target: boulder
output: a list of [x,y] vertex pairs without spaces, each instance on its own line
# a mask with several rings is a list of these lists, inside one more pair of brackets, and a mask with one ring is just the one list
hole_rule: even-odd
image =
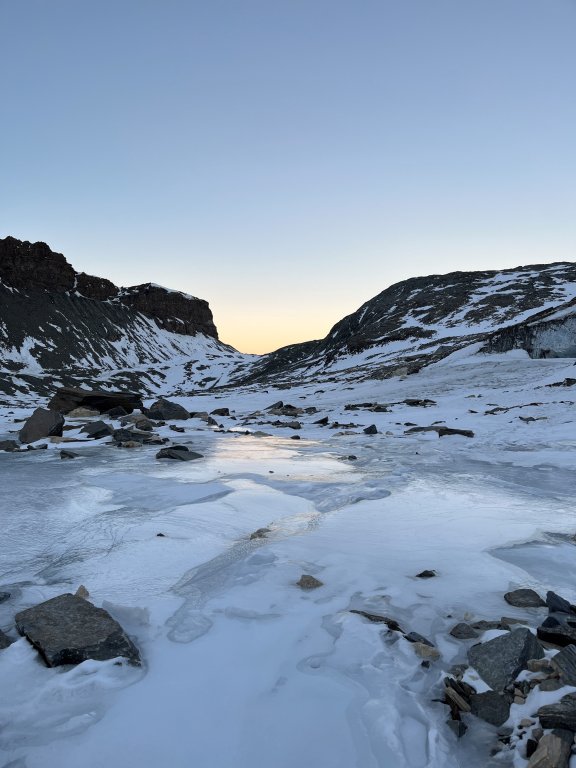
[[569,764],[573,739],[574,734],[570,731],[562,729],[556,729],[552,733],[546,734],[541,738],[536,749],[531,756],[527,768],[568,768]]
[[542,658],[544,654],[543,648],[538,642],[535,636],[526,628],[518,628],[504,635],[499,636],[484,643],[478,644],[469,649],[468,654],[469,662],[488,685],[497,692],[501,692],[516,679],[517,675],[525,668],[528,660]]
[[0,631],[0,650],[4,649],[11,645],[13,641],[1,630]]
[[13,440],[5,440],[0,442],[0,451],[4,451],[9,452],[18,451],[20,447],[19,443]]
[[140,665],[140,653],[121,627],[105,610],[96,607],[83,598],[68,593],[56,597],[16,614],[16,625],[19,632],[27,638],[38,651],[48,666],[52,667],[67,664],[78,664],[88,659],[105,660],[124,656],[131,664]]
[[541,707],[537,712],[542,728],[547,729],[559,728],[568,730],[572,732],[576,732],[576,693],[565,695],[559,702]]
[[109,392],[97,390],[88,390],[70,387],[62,387],[57,390],[48,407],[53,410],[66,414],[78,407],[86,407],[101,413],[107,413],[113,408],[120,406],[125,409],[127,413],[131,413],[134,409],[142,407],[142,401],[138,394],[131,392]]
[[416,574],[416,578],[427,579],[432,578],[437,576],[437,572],[435,570],[431,570],[427,569],[420,572],[420,573]]
[[378,432],[377,427],[373,424],[363,429],[363,433],[369,435],[377,434]]
[[508,694],[491,691],[487,691],[482,693],[475,693],[470,696],[470,706],[472,714],[489,723],[496,726],[501,726],[509,717],[511,703],[512,699]]
[[565,647],[558,653],[550,659],[550,663],[553,669],[557,671],[563,684],[572,686],[576,686],[576,645],[570,644]]
[[165,399],[166,398],[160,398],[149,407],[145,412],[150,419],[161,420],[186,420],[190,418],[190,414],[183,406]]
[[538,607],[543,607],[547,605],[544,601],[534,590],[523,588],[507,592],[504,596],[505,601],[510,605],[521,608]]
[[576,644],[576,617],[574,614],[560,613],[555,613],[549,615],[537,629],[537,635],[539,639],[562,647],[572,644]]
[[230,416],[230,412],[228,408],[226,407],[221,407],[223,408],[218,408],[212,411],[211,415],[215,416],[224,417]]
[[548,608],[550,613],[576,613],[576,607],[571,605],[568,601],[552,591],[548,591],[546,597],[546,605]]
[[19,438],[22,443],[31,443],[43,438],[54,435],[58,436],[62,436],[64,424],[64,419],[61,413],[51,409],[37,408],[33,413],[26,421],[19,433]]
[[114,432],[113,427],[100,420],[85,425],[80,431],[85,434],[90,438],[95,439],[99,439],[111,436]]
[[108,411],[108,417],[114,419],[121,418],[129,414],[123,406],[115,406]]
[[304,573],[296,584],[302,589],[306,590],[310,590],[318,588],[323,586],[323,582],[310,575]]
[[457,639],[473,639],[478,637],[479,635],[478,631],[465,622],[460,622],[453,627],[448,634]]
[[169,459],[181,461],[189,461],[203,458],[203,455],[190,450],[185,446],[177,445],[172,447],[162,448],[156,455],[156,459]]

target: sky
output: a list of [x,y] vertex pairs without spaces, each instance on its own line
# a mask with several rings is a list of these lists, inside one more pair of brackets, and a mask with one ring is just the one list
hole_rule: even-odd
[[47,242],[78,270],[106,277],[123,286],[152,281],[208,299],[222,340],[243,351],[261,353],[292,343],[323,337],[333,324],[391,284],[411,276],[576,259],[576,0],[97,0],[0,0],[0,235]]

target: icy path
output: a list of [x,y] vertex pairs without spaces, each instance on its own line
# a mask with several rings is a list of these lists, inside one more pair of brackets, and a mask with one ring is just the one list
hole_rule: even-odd
[[[557,550],[543,532],[574,530],[574,480],[571,472],[553,467],[522,468],[441,451],[436,442],[371,439],[361,435],[329,443],[205,434],[195,441],[207,461],[174,466],[153,461],[153,454],[96,447],[87,458],[62,463],[53,452],[0,456],[3,527],[0,584],[17,597],[0,606],[0,627],[9,629],[16,610],[85,583],[96,605],[104,603],[136,638],[147,664],[143,673],[106,663],[86,663],[71,671],[44,669],[24,639],[0,654],[0,764],[38,768],[190,768],[352,768],[475,768],[486,764],[486,753],[466,740],[458,744],[444,726],[446,707],[431,702],[444,670],[460,659],[461,646],[445,634],[467,611],[482,619],[515,613],[500,597],[513,584],[547,589],[545,576]],[[406,628],[422,633],[438,645],[443,660],[425,671],[407,642],[347,611],[356,607],[393,616]],[[293,585],[303,572],[315,574],[326,586],[308,594]],[[268,539],[249,541],[249,533],[263,525],[273,528]],[[440,577],[424,582],[413,577],[424,568],[437,568]],[[532,548],[528,571],[520,542],[540,539]],[[338,459],[346,452],[359,455],[355,464]]]

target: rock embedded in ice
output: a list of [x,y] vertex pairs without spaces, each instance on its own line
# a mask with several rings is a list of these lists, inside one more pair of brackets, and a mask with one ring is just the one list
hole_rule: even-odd
[[0,650],[4,649],[11,645],[13,641],[1,630],[0,631]]
[[156,455],[156,459],[169,459],[183,461],[189,461],[203,458],[203,455],[189,450],[186,446],[178,445],[177,445],[166,448],[162,448]]
[[156,401],[145,412],[149,418],[159,420],[186,420],[190,418],[190,413],[182,406],[164,398],[160,398]]
[[437,576],[437,572],[434,570],[424,570],[417,574],[416,573],[416,578],[427,579],[432,578]]
[[559,673],[561,681],[566,685],[576,686],[576,646],[571,644],[567,646],[556,655],[550,659],[550,666]]
[[266,528],[260,528],[250,534],[250,540],[261,539],[266,538],[266,534],[270,533],[272,529]]
[[448,634],[457,639],[473,639],[478,637],[479,633],[472,627],[468,624],[464,622],[460,622],[453,627]]
[[296,585],[305,590],[310,590],[318,588],[323,586],[323,582],[317,579],[313,576],[308,574],[303,574],[300,578]]
[[552,591],[548,591],[546,597],[546,605],[548,608],[550,613],[576,613],[576,607],[572,606],[569,602],[554,592]]
[[494,691],[488,691],[480,693],[474,693],[470,698],[470,706],[472,714],[481,719],[495,726],[501,726],[508,719],[512,700],[508,694]]
[[11,598],[11,593],[9,592],[4,591],[0,591],[0,603],[2,603],[6,601]]
[[64,416],[55,410],[41,408],[37,408],[27,420],[25,424],[19,433],[19,438],[22,443],[31,443],[42,438],[48,437],[53,435],[58,436],[62,436],[64,424]]
[[417,642],[412,642],[412,647],[414,651],[419,658],[432,661],[437,661],[440,657],[440,652],[433,646],[429,644],[429,642]]
[[471,430],[466,430],[441,426],[433,426],[423,427],[415,426],[405,431],[405,434],[410,434],[422,432],[427,432],[436,431],[439,437],[457,435],[464,436],[468,438],[473,438],[475,433]]
[[87,599],[90,597],[89,592],[85,586],[81,584],[78,588],[75,593],[75,596],[79,597],[83,599]]
[[434,647],[433,643],[423,636],[416,632],[412,631],[405,634],[405,639],[409,642],[414,643],[418,643],[426,645],[430,647]]
[[71,451],[65,450],[61,450],[60,453],[60,458],[64,460],[74,459],[80,456],[76,453]]
[[369,435],[377,434],[378,432],[377,427],[373,424],[363,429],[363,433]]
[[552,733],[546,734],[541,738],[536,749],[530,758],[527,768],[568,768],[570,759],[573,736],[573,732],[562,729],[556,729]]
[[78,664],[88,659],[103,660],[124,657],[132,664],[137,665],[141,663],[139,651],[126,634],[120,625],[105,610],[96,607],[83,598],[68,593],[56,597],[16,614],[16,625],[19,632],[27,638],[38,651],[48,666],[52,667],[68,664]]
[[461,738],[466,733],[467,729],[467,725],[460,720],[453,719],[449,718],[446,722],[448,726],[453,732],[457,738]]
[[20,447],[19,443],[13,440],[5,440],[0,442],[0,451],[4,451],[9,452],[18,451]]
[[522,588],[505,593],[504,598],[507,603],[515,607],[544,607],[547,605],[544,601],[534,590]]
[[384,623],[391,630],[403,633],[403,631],[396,620],[382,615],[375,614],[361,610],[355,609],[350,609],[350,612],[361,616],[367,619],[373,623]]
[[223,408],[218,408],[212,411],[210,415],[223,417],[224,416],[230,416],[230,413],[229,408],[225,407],[221,407]]
[[468,652],[469,664],[474,667],[482,679],[496,691],[501,692],[516,679],[517,675],[525,668],[528,660],[535,658],[542,658],[544,654],[543,648],[532,633],[527,628],[518,628],[508,633],[471,647]]

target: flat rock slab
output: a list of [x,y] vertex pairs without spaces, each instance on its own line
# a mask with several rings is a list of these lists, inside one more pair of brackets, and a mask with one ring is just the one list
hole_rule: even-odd
[[114,431],[112,427],[104,422],[100,420],[85,425],[80,431],[84,434],[93,439],[99,439],[110,436],[112,435]]
[[576,731],[576,693],[565,695],[559,702],[541,707],[537,712],[542,728],[547,729],[555,729],[553,728],[565,729],[574,732]]
[[28,419],[19,433],[19,440],[23,443],[27,444],[46,437],[53,436],[62,436],[64,424],[64,418],[58,411],[41,408],[37,408]]
[[518,628],[504,635],[495,638],[484,643],[478,644],[469,649],[468,654],[469,663],[473,666],[482,678],[494,691],[501,692],[516,679],[517,675],[525,668],[529,659],[539,659],[543,657],[544,652],[542,647],[534,635],[527,628]]
[[53,410],[66,414],[79,407],[87,408],[103,413],[107,413],[113,408],[120,406],[125,409],[127,413],[131,413],[134,409],[142,407],[142,401],[138,394],[131,392],[108,392],[97,390],[88,390],[70,387],[62,387],[57,390],[48,407]]
[[556,729],[552,733],[544,735],[541,739],[536,750],[532,755],[528,764],[528,768],[568,768],[571,752],[573,737],[573,732],[561,729]]
[[405,431],[405,434],[411,434],[421,432],[436,432],[439,437],[455,435],[458,435],[470,438],[474,438],[474,432],[470,430],[465,430],[441,426],[436,426],[423,427],[416,426]]
[[505,601],[510,605],[523,608],[526,607],[545,607],[546,603],[534,590],[523,588],[507,592],[504,596]]
[[103,609],[96,607],[86,600],[71,594],[63,594],[16,614],[16,625],[19,632],[27,638],[38,651],[48,666],[52,667],[68,664],[78,664],[88,659],[105,660],[123,656],[132,664],[137,665],[141,663],[139,651],[126,634],[120,625]]

